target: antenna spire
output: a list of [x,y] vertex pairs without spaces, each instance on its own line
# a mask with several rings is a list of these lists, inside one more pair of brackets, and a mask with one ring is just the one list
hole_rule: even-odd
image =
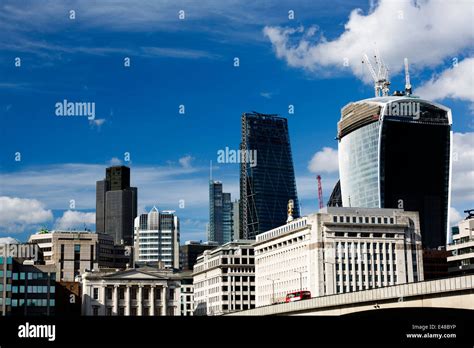
[[410,81],[409,68],[408,63],[408,59],[406,58],[404,58],[405,76],[405,95],[409,96],[412,92],[412,87]]

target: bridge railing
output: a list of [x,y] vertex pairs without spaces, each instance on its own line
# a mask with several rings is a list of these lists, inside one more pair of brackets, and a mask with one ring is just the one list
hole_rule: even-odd
[[410,283],[359,291],[340,294],[317,297],[311,299],[287,303],[271,305],[243,311],[235,312],[227,315],[255,315],[259,316],[283,314],[290,312],[300,312],[314,309],[330,307],[339,307],[347,305],[369,302],[377,303],[377,301],[396,299],[403,301],[411,297],[448,292],[465,290],[474,288],[474,275],[465,275],[463,276],[453,277],[434,280]]

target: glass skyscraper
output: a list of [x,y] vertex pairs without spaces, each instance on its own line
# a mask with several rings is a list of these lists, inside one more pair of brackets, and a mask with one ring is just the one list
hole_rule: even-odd
[[221,245],[232,241],[233,221],[231,194],[223,192],[223,187],[222,182],[210,180],[209,185],[209,214],[208,241],[212,242],[216,242]]
[[405,210],[419,212],[423,247],[432,248],[445,245],[448,231],[448,216],[450,201],[450,187],[452,123],[450,109],[438,104],[408,96],[392,96],[372,98],[348,104],[342,110],[341,119],[338,124],[340,187],[343,207],[391,208],[401,208]]
[[299,209],[288,127],[287,119],[276,115],[253,113],[243,113],[241,120],[241,141],[240,150],[241,154],[240,175],[240,237],[244,239],[255,239],[256,235],[285,224],[287,219],[287,205],[290,198],[294,203],[294,218],[299,217]]

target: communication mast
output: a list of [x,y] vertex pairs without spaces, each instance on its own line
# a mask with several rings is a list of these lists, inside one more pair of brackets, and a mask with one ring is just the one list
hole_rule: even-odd
[[322,209],[323,207],[323,198],[322,189],[321,176],[319,175],[317,176],[318,188],[318,195],[319,205],[319,209]]
[[377,52],[374,56],[375,65],[376,69],[375,69],[367,55],[368,54],[364,54],[363,57],[362,63],[367,65],[370,73],[374,81],[375,97],[388,96],[390,83],[389,78],[388,69],[386,65],[380,56]]
[[405,95],[409,96],[412,92],[412,87],[410,81],[409,69],[408,64],[408,59],[406,58],[404,58],[405,76]]

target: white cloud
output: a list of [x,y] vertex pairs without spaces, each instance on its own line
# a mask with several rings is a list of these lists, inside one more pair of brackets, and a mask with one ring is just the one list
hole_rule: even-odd
[[452,187],[452,206],[459,207],[464,207],[465,205],[474,203],[474,132],[468,133],[453,133],[453,148]]
[[63,216],[57,219],[55,223],[55,229],[65,230],[78,229],[83,229],[85,224],[86,226],[95,224],[95,213],[91,212],[83,213],[85,212],[67,210],[63,214]]
[[271,99],[272,97],[272,93],[268,92],[261,92],[260,95],[261,96],[267,99]]
[[425,99],[432,100],[437,100],[445,98],[453,98],[474,101],[474,58],[466,58],[451,68],[446,70],[436,77],[434,77],[415,90],[415,94],[420,96]]
[[122,162],[119,158],[115,157],[114,157],[109,161],[109,165],[114,166],[123,164],[122,163]]
[[0,227],[3,231],[1,232],[16,233],[24,232],[24,230],[49,221],[53,219],[53,215],[51,211],[46,209],[43,203],[35,199],[30,199],[5,196],[0,196]]
[[100,129],[102,125],[106,122],[106,119],[92,119],[94,120],[89,120],[89,124],[93,127],[98,127],[96,128]]
[[192,163],[191,163],[194,159],[195,158],[190,155],[187,155],[179,159],[179,161],[180,165],[184,168],[190,168],[192,167]]
[[329,147],[325,147],[320,151],[316,152],[308,164],[308,170],[313,173],[331,173],[338,172],[338,153],[337,149],[334,149]]
[[451,207],[450,210],[450,218],[449,225],[451,226],[455,226],[464,218],[458,210],[457,210],[453,207]]
[[[403,70],[403,57],[408,57],[413,71],[419,70],[425,67],[435,67],[442,63],[445,58],[452,58],[460,51],[471,46],[474,35],[471,24],[472,20],[472,4],[468,1],[445,2],[441,1],[400,1],[382,0],[373,4],[369,13],[365,15],[359,8],[352,11],[341,35],[332,40],[327,40],[315,25],[305,31],[303,27],[293,28],[273,26],[266,26],[262,32],[271,42],[278,58],[284,59],[290,67],[301,68],[321,74],[328,74],[328,68],[335,68],[341,71],[348,69],[357,76],[365,81],[369,81],[369,74],[361,62],[363,52],[371,55],[376,46],[393,74]],[[345,58],[349,64],[348,68],[344,66]]]

